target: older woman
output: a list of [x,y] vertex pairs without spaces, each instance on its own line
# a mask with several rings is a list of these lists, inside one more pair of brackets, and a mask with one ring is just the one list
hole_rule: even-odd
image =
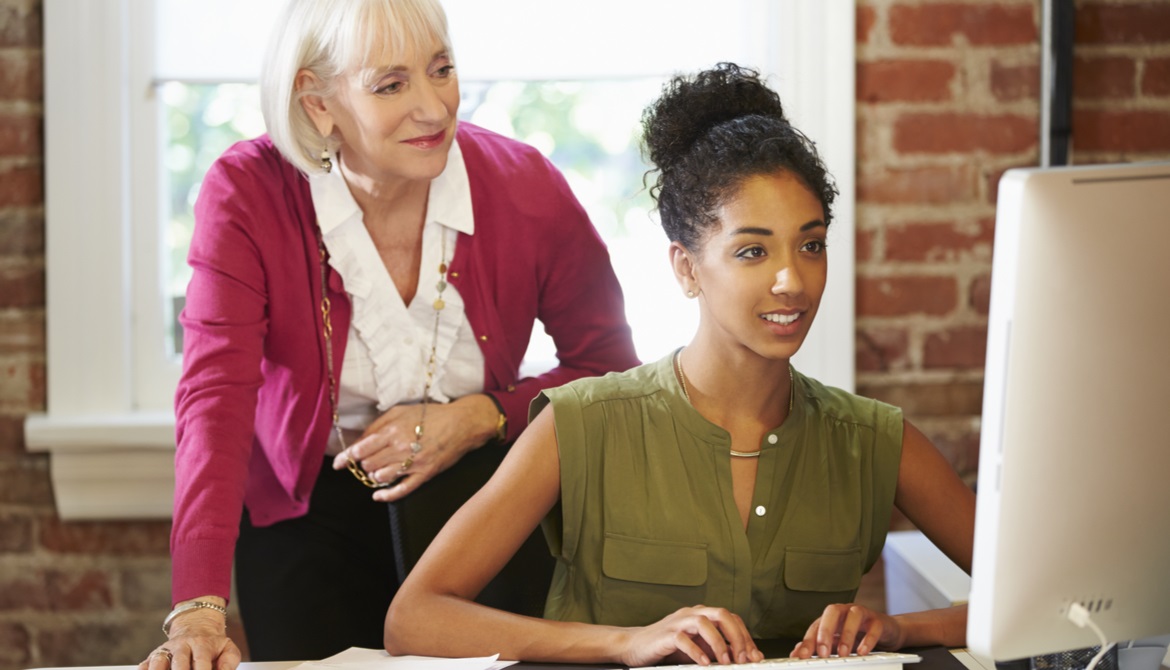
[[[270,46],[260,84],[268,135],[232,146],[212,167],[201,186],[189,259],[193,272],[184,313],[184,369],[176,397],[177,442],[175,507],[172,540],[174,609],[163,626],[169,638],[142,667],[234,667],[241,655],[223,627],[234,556],[240,604],[252,660],[320,658],[350,646],[381,646],[383,618],[397,583],[385,503],[405,497],[474,448],[502,448],[525,428],[527,403],[544,388],[636,364],[619,288],[603,245],[560,173],[534,149],[456,120],[460,90],[443,11],[436,0],[291,0]],[[560,366],[536,378],[520,379],[518,369],[537,318],[555,340]]]

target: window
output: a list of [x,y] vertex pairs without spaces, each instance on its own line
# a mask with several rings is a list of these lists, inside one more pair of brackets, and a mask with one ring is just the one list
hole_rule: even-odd
[[[261,132],[254,82],[264,41],[252,27],[269,24],[278,1],[176,0],[45,0],[47,230],[49,255],[48,412],[26,422],[29,448],[51,450],[59,513],[64,519],[169,515],[173,440],[172,395],[178,371],[174,317],[186,283],[185,240],[190,231],[189,206],[204,170],[232,139]],[[684,299],[669,273],[665,236],[650,220],[635,132],[641,108],[657,94],[661,81],[674,71],[692,71],[725,59],[764,69],[783,96],[795,124],[816,140],[840,186],[828,296],[797,365],[837,386],[853,386],[853,3],[846,0],[662,0],[569,2],[446,0],[463,92],[461,116],[539,147],[559,165],[605,238],[623,287],[640,357],[652,361],[682,343],[680,314],[698,320],[694,305]]]

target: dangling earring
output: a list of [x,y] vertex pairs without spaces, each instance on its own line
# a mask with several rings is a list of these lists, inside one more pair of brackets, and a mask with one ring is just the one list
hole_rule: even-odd
[[327,148],[323,148],[320,155],[320,166],[325,173],[330,173],[333,165],[330,155]]

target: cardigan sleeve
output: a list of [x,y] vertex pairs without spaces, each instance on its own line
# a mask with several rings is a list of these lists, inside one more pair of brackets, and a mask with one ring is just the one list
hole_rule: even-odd
[[250,209],[258,194],[248,186],[256,177],[223,157],[206,173],[195,208],[196,223],[188,257],[192,272],[180,321],[183,327],[183,371],[175,395],[176,439],[174,521],[171,535],[172,569],[172,597],[175,602],[202,595],[229,596],[232,558],[241,515],[252,448],[264,340],[267,330],[267,288],[260,251],[249,222],[258,214]]

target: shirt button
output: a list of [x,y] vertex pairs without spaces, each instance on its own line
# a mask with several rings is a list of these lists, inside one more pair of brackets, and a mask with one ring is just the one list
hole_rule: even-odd
[[511,384],[509,384],[506,388],[507,392],[511,393],[516,391],[515,390],[515,386]]
[[766,514],[766,510],[765,506],[761,505],[755,508],[755,512],[757,516],[762,517]]
[[774,434],[770,434],[767,439],[769,443],[775,445],[778,441],[778,437]]
[[482,341],[486,341],[488,340],[488,336],[486,335],[481,335],[479,339]]

